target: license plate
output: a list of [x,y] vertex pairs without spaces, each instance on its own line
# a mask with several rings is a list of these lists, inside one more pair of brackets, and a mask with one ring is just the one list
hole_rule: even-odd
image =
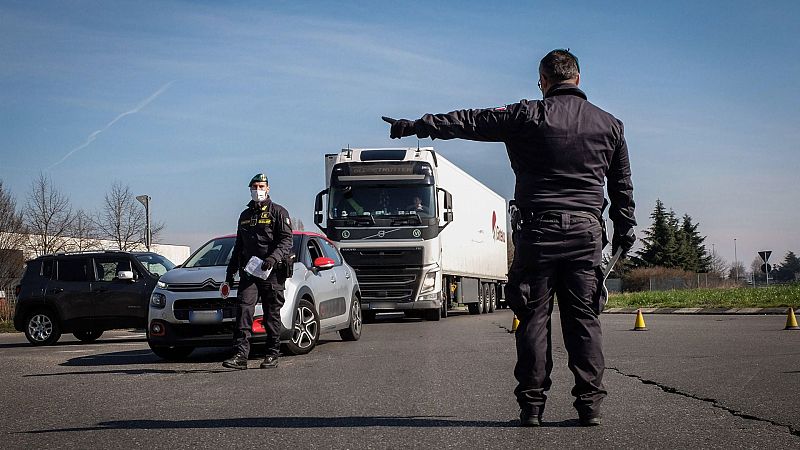
[[195,323],[211,323],[222,322],[223,318],[222,310],[211,310],[209,311],[190,311],[189,317],[189,321]]

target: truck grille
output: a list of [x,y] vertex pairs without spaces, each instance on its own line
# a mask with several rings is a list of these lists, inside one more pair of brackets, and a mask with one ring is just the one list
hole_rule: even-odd
[[379,301],[402,302],[409,302],[413,301],[418,285],[421,272],[414,270],[382,270],[370,268],[355,268],[362,296],[363,302]]
[[213,299],[191,299],[175,300],[173,307],[173,311],[176,319],[181,320],[189,320],[189,315],[190,311],[213,311],[221,309],[223,314],[223,318],[235,318],[237,305],[235,298],[223,299],[219,298]]

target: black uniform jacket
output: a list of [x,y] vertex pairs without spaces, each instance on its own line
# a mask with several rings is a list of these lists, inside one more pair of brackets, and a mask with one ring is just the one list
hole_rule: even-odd
[[[228,273],[234,273],[245,266],[252,256],[256,256],[264,260],[270,260],[275,267],[280,261],[285,261],[292,251],[293,239],[290,216],[286,209],[267,198],[266,202],[260,205],[252,201],[248,203],[247,208],[241,213],[238,222],[236,239],[230,262],[227,269]],[[269,278],[269,281],[275,282],[276,272],[274,269]]]
[[624,136],[622,122],[588,101],[585,94],[574,84],[564,83],[550,89],[543,100],[525,100],[499,108],[460,110],[444,114],[427,114],[415,122],[415,130],[420,138],[429,137],[443,139],[459,138],[480,141],[504,142],[516,177],[515,199],[518,206],[536,211],[588,211],[600,217],[604,201],[603,187],[606,177],[608,181],[607,191],[611,201],[609,214],[617,230],[624,231],[635,225],[633,191],[627,145]]

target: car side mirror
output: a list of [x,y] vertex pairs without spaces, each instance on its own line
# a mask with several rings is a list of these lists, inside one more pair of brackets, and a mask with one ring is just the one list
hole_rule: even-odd
[[321,270],[325,270],[334,267],[335,263],[333,259],[326,257],[319,257],[314,260],[313,264],[314,268]]
[[117,274],[117,278],[121,281],[134,281],[134,275],[133,271],[119,271]]

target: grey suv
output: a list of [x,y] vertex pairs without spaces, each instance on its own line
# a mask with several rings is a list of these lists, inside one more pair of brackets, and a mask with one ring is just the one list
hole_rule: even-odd
[[32,345],[50,345],[56,343],[63,332],[70,332],[81,341],[91,342],[99,338],[105,330],[121,328],[146,328],[149,299],[160,275],[173,268],[174,264],[159,254],[147,252],[136,253],[116,251],[69,253],[42,256],[27,262],[25,271],[19,287],[13,326],[24,333]]

